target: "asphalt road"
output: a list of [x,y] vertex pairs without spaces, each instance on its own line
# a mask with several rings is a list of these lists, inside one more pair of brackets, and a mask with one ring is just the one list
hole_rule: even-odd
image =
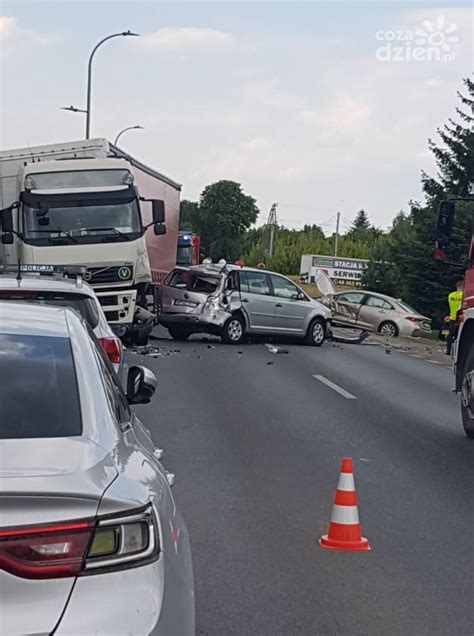
[[[195,569],[198,634],[223,635],[369,634],[374,635],[474,634],[474,444],[463,436],[458,399],[451,393],[452,375],[448,368],[395,352],[387,355],[384,348],[369,345],[313,348],[292,344],[283,346],[288,354],[272,354],[264,344],[245,345],[237,348],[194,339],[184,344],[162,339],[152,342],[166,354],[159,358],[141,358],[159,377],[159,391],[152,406],[139,409],[157,444],[165,449],[164,465],[177,475],[174,493],[187,521],[192,540]],[[316,539],[327,531],[341,459],[345,455],[353,458],[362,530],[373,548],[370,553],[330,552],[321,550]]]

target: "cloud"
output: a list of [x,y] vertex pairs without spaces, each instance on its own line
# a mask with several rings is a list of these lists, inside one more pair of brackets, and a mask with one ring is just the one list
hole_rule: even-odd
[[144,48],[168,52],[191,50],[199,50],[208,51],[228,48],[234,43],[235,39],[233,35],[229,33],[209,28],[185,27],[165,27],[155,32],[142,36],[137,42]]
[[356,130],[363,124],[369,120],[372,112],[372,108],[368,102],[356,99],[350,96],[344,95],[340,95],[320,110],[304,110],[298,113],[297,117],[301,122],[312,125],[318,125],[326,129],[342,132],[348,132]]
[[42,36],[20,26],[16,18],[5,16],[0,16],[0,58],[4,58],[11,54],[15,49],[22,48],[29,45],[38,45],[43,46],[48,44],[52,41],[49,37]]
[[276,79],[265,80],[250,82],[241,87],[238,92],[241,98],[251,103],[283,110],[294,110],[304,108],[305,104],[304,100],[297,96],[293,95],[278,88],[278,83]]

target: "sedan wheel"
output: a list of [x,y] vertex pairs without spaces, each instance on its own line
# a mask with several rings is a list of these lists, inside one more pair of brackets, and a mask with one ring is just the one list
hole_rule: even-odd
[[398,335],[398,327],[392,322],[386,322],[381,325],[379,329],[379,333],[384,336],[393,337],[399,336]]

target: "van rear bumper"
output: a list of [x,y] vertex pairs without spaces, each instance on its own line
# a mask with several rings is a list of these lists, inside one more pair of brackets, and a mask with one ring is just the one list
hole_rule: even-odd
[[215,312],[210,313],[204,312],[198,315],[178,313],[161,313],[159,317],[159,323],[165,327],[178,326],[188,328],[193,332],[211,333],[218,334],[222,329],[226,321],[230,315],[227,311],[219,310]]

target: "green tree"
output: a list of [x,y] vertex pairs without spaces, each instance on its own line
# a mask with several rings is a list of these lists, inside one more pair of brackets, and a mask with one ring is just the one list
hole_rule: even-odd
[[180,204],[180,209],[179,226],[180,230],[198,233],[200,228],[199,221],[199,203],[187,200],[182,200]]
[[255,199],[243,193],[241,185],[233,181],[223,180],[206,187],[201,195],[199,205],[199,232],[202,242],[207,254],[215,260],[223,258],[231,262],[241,256],[242,243],[246,232],[257,219],[258,211]]
[[[365,285],[392,295],[403,297],[407,302],[438,321],[447,310],[447,294],[454,289],[456,281],[461,275],[461,270],[435,261],[433,257],[437,208],[439,201],[453,195],[466,196],[468,192],[474,145],[472,108],[474,104],[474,84],[469,80],[464,80],[467,96],[458,93],[462,105],[456,109],[459,121],[449,120],[449,124],[438,130],[441,141],[439,145],[429,139],[429,146],[434,155],[438,170],[436,178],[422,172],[422,181],[427,203],[423,205],[411,202],[410,214],[396,217],[385,246],[374,248],[369,266],[363,281]],[[450,259],[461,263],[466,255],[471,232],[470,228],[474,214],[474,204],[458,202],[450,252]]]
[[473,172],[474,150],[474,118],[473,114],[474,104],[474,82],[467,78],[463,80],[466,93],[457,92],[461,105],[456,110],[458,121],[449,118],[449,123],[441,128],[437,128],[437,132],[443,144],[438,146],[433,140],[429,139],[429,146],[433,153],[438,167],[438,173],[437,178],[431,177],[423,172],[422,177],[423,187],[429,203],[435,203],[449,195],[465,197],[469,194],[469,187]]

